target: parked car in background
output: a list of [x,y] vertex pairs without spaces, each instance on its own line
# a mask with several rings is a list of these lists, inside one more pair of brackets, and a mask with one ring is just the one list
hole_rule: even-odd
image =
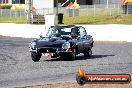
[[92,49],[94,41],[93,40],[92,36],[87,34],[87,33],[84,27],[80,26],[70,25],[66,26],[51,26],[48,31],[46,35],[46,37],[40,36],[40,38],[35,39],[30,42],[29,45],[32,60],[35,62],[39,61],[42,55],[43,54],[47,53],[52,57],[50,58],[55,58],[64,57],[68,60],[74,60],[76,59],[76,55],[81,54],[79,53],[84,53],[85,58],[86,57],[90,57],[92,54]]

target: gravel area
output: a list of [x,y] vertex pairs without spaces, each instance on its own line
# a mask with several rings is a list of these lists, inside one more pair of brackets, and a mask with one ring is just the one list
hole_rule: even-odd
[[[0,87],[3,88],[10,88],[27,86],[34,85],[40,85],[56,83],[61,82],[75,81],[75,77],[77,69],[77,68],[80,64],[88,73],[93,74],[106,74],[110,73],[114,74],[119,73],[123,73],[132,74],[132,47],[132,43],[124,42],[95,42],[93,50],[93,56],[90,58],[84,58],[83,55],[79,55],[76,60],[72,61],[68,61],[52,59],[48,57],[42,57],[40,61],[35,63],[31,60],[30,53],[28,49],[28,43],[33,39],[20,38],[16,38],[6,37],[0,36]],[[70,86],[71,84],[71,88],[74,88],[75,85],[79,87],[76,83],[66,83],[62,84],[56,84],[57,86],[61,85],[65,88],[66,88],[65,85]],[[89,86],[91,86],[95,84],[91,84],[87,86]],[[87,87],[84,84],[84,88]],[[50,86],[50,85],[46,85],[46,86]],[[101,86],[103,86],[102,83]],[[51,85],[51,86],[55,86],[53,85]],[[112,83],[111,86],[113,85]],[[125,85],[127,84],[122,84]],[[105,85],[108,86],[110,85]],[[51,87],[54,88],[56,87]],[[126,88],[128,87],[123,87]]]

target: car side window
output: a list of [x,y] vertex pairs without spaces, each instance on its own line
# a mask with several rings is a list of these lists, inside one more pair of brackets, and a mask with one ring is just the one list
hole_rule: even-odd
[[87,36],[85,28],[81,27],[80,26],[79,32],[80,30],[80,37],[84,37],[86,34]]

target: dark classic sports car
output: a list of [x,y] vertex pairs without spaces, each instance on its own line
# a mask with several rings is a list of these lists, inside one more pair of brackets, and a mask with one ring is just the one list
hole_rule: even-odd
[[80,26],[69,25],[67,26],[51,26],[48,31],[46,35],[46,37],[40,36],[40,38],[32,40],[29,44],[30,51],[31,53],[31,57],[34,62],[39,61],[42,55],[42,54],[49,53],[50,53],[51,58],[55,58],[64,57],[68,59],[66,60],[74,60],[76,59],[76,55],[81,54],[79,53],[84,53],[85,58],[86,57],[90,57],[92,55],[92,51],[93,43],[94,43],[93,39],[91,35],[87,35],[87,33],[84,27]]

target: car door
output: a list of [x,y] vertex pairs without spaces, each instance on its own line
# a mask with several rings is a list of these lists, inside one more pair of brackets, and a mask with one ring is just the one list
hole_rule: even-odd
[[82,43],[82,51],[83,51],[89,47],[89,44],[86,32],[85,28],[81,27],[79,28],[80,34],[80,39]]
[[84,49],[83,43],[83,39],[80,37],[77,38],[78,46],[78,52],[81,53],[83,52],[83,47]]
[[76,45],[78,48],[77,47],[78,51],[77,49],[78,53],[81,53],[83,51],[83,47],[82,40],[80,37],[80,35],[79,28],[77,27],[73,28],[72,29],[72,33],[78,35],[73,39],[76,44]]

